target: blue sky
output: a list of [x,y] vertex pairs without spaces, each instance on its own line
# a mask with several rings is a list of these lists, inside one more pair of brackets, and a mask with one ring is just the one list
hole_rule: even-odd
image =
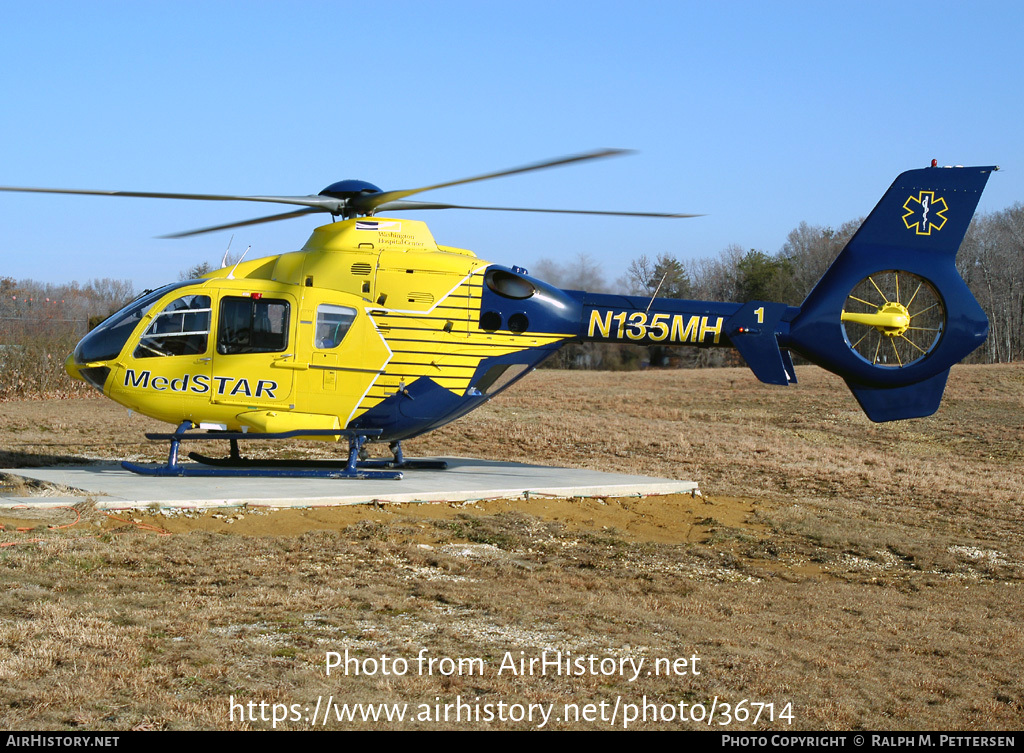
[[[603,147],[635,148],[638,154],[416,196],[455,203],[707,213],[690,220],[651,220],[447,211],[414,215],[429,222],[437,242],[471,249],[487,260],[530,267],[542,258],[565,261],[585,252],[603,265],[608,281],[621,277],[631,258],[667,252],[684,259],[715,255],[731,243],[775,253],[799,222],[832,226],[867,213],[899,171],[929,163],[1000,164],[980,207],[989,212],[1024,200],[1024,154],[1020,41],[1024,27],[1024,4],[1008,2],[946,3],[592,2],[395,2],[385,3],[80,2],[0,3],[0,185],[222,193],[307,194],[350,176],[390,189],[415,187]],[[164,283],[195,262],[219,260],[232,232],[170,242],[157,235],[273,213],[262,205],[0,194],[0,275],[56,282],[104,277],[132,278],[140,288]],[[304,218],[236,231],[232,248],[259,256],[296,250],[317,223]]]

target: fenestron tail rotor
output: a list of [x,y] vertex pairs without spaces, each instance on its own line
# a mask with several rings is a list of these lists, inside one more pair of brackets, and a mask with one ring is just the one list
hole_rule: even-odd
[[946,326],[946,309],[940,296],[929,281],[915,274],[900,270],[887,270],[872,274],[860,281],[848,295],[841,316],[845,337],[850,348],[874,367],[901,369],[916,363],[927,356],[938,346]]

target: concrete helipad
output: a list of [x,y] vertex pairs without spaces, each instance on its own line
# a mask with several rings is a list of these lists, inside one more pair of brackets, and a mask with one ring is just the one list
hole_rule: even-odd
[[673,494],[699,494],[697,483],[692,482],[595,471],[447,457],[448,470],[406,470],[402,480],[306,479],[302,478],[144,477],[128,472],[115,463],[47,468],[6,469],[2,472],[72,488],[67,496],[0,497],[0,508],[26,504],[41,506],[73,504],[90,498],[100,507],[107,509],[150,507],[211,507],[232,506],[299,507],[361,504],[377,502],[417,502],[528,498],[532,495],[566,497],[619,497]]

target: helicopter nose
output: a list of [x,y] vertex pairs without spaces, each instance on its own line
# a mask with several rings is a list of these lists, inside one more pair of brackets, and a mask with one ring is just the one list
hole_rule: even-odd
[[84,380],[80,372],[80,365],[75,360],[73,352],[66,359],[64,366],[66,373],[72,378],[83,382]]

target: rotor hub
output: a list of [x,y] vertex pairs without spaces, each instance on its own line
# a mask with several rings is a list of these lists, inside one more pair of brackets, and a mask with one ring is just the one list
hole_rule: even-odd
[[872,327],[882,335],[890,338],[902,336],[910,326],[912,317],[907,307],[896,301],[886,301],[873,313],[842,312],[841,320],[845,322],[851,322]]
[[877,310],[878,323],[874,325],[877,330],[887,337],[895,337],[903,335],[910,325],[910,314],[908,309],[899,302],[888,301]]
[[380,193],[383,191],[378,187],[365,181],[352,179],[346,179],[332,184],[320,191],[318,195],[345,200],[349,200],[355,197],[372,194]]

